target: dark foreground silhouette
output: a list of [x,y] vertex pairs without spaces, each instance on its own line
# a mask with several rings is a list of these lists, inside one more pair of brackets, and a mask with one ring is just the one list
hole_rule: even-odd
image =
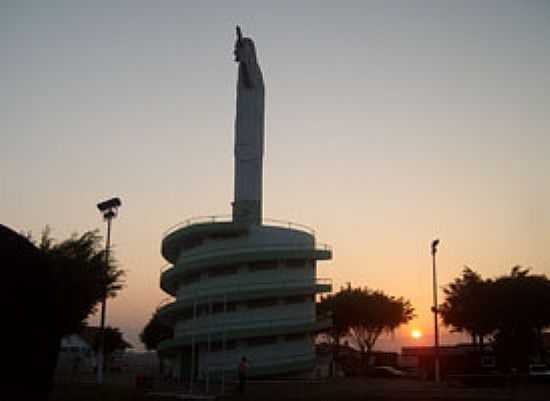
[[6,227],[0,224],[0,253],[2,257],[2,271],[4,275],[3,308],[3,321],[8,335],[7,348],[8,358],[4,361],[5,383],[18,395],[18,399],[47,400],[51,387],[59,347],[60,337],[55,330],[57,318],[54,297],[52,271],[44,254],[27,239]]
[[[337,401],[504,401],[511,400],[548,401],[549,385],[533,385],[525,383],[519,383],[495,387],[481,388],[465,387],[451,383],[436,385],[432,382],[409,380],[359,378],[339,378],[325,381],[274,381],[260,382],[250,381],[244,394],[237,391],[238,383],[227,383],[225,396],[217,398],[228,401]],[[121,401],[130,400],[167,401],[176,400],[184,392],[182,388],[169,388],[155,384],[152,389],[138,389],[129,381],[127,386],[111,384],[101,387],[91,384],[68,384],[56,386],[52,399],[56,401],[76,400],[81,401]]]

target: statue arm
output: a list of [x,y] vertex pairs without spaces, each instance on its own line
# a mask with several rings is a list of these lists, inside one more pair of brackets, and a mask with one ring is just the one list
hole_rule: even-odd
[[237,43],[238,44],[240,44],[242,40],[242,33],[241,29],[239,25],[236,26]]
[[[250,39],[243,38],[242,32],[240,26],[236,25],[236,35],[235,52],[236,60],[239,64],[239,80],[243,83],[246,88],[251,89],[255,87],[258,80],[257,74],[260,73],[260,81],[261,79],[261,72],[259,72],[259,68],[256,62],[253,45]],[[252,54],[248,53],[252,52]]]

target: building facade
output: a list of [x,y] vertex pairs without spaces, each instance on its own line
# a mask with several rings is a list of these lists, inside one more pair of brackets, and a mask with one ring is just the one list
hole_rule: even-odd
[[315,297],[317,293],[331,291],[331,281],[316,278],[316,261],[330,259],[332,254],[329,246],[317,244],[313,231],[305,227],[286,223],[265,221],[263,225],[240,224],[232,220],[214,219],[190,221],[168,232],[162,242],[162,255],[170,264],[161,272],[161,288],[175,299],[159,309],[159,317],[174,328],[174,338],[159,344],[159,352],[171,359],[174,377],[196,379],[234,374],[241,358],[246,356],[249,366],[248,377],[306,375],[313,370],[315,363],[314,335],[331,326],[328,320],[316,320]]

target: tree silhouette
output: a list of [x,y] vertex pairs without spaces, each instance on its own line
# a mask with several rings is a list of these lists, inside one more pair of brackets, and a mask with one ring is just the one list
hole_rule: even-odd
[[46,227],[42,232],[40,240],[37,245],[49,261],[51,267],[55,285],[56,303],[61,318],[57,323],[57,328],[60,336],[77,332],[82,328],[86,318],[96,312],[97,307],[105,294],[109,297],[114,297],[121,288],[124,271],[118,268],[112,251],[110,252],[109,263],[106,264],[104,248],[98,230],[88,231],[81,235],[73,234],[70,238],[58,243],[52,238],[50,228]]
[[[132,345],[125,341],[122,334],[118,328],[114,328],[106,325],[104,336],[104,352],[106,356],[110,356],[113,352],[118,351],[123,351],[128,348],[132,348]],[[91,345],[95,352],[99,351],[100,335],[99,329],[95,336]]]
[[350,327],[350,334],[360,348],[363,366],[368,366],[369,360],[376,342],[382,333],[393,333],[397,327],[410,321],[414,316],[414,309],[408,300],[387,295],[381,291],[373,291],[365,287],[366,288],[357,288],[352,290],[352,314],[353,318]]
[[352,309],[353,299],[353,291],[350,284],[346,287],[342,287],[338,293],[322,296],[320,301],[317,305],[317,314],[321,317],[330,317],[332,320],[332,325],[329,330],[325,333],[330,339],[333,345],[335,345],[337,350],[343,337],[347,335],[353,319]]
[[333,326],[328,333],[337,349],[342,338],[348,336],[354,339],[361,351],[363,366],[367,364],[376,342],[382,333],[392,333],[397,327],[410,321],[414,316],[414,309],[408,300],[387,295],[381,291],[373,291],[367,288],[352,288],[349,283],[346,288],[342,288],[338,293],[323,297],[318,305],[318,311],[325,314],[329,312],[333,319]]
[[550,280],[544,275],[531,275],[529,269],[525,269],[519,266],[515,266],[509,275],[497,278],[494,282],[494,298],[496,314],[496,331],[494,345],[502,365],[505,368],[515,367],[521,371],[526,371],[531,358],[541,357],[543,352],[542,345],[542,333],[544,329],[550,327]]
[[143,330],[140,334],[140,340],[145,346],[147,350],[156,350],[159,343],[164,340],[173,338],[174,333],[174,329],[170,326],[163,323],[158,317],[158,308],[153,314],[149,321],[146,325]]
[[473,345],[479,344],[482,348],[486,337],[495,331],[494,296],[492,289],[492,282],[489,280],[483,280],[481,276],[470,268],[466,266],[463,270],[461,276],[457,278],[446,286],[443,290],[445,294],[445,301],[439,307],[443,323],[454,331],[461,332],[465,331],[471,336]]
[[101,238],[96,231],[89,231],[80,236],[74,235],[65,241],[57,243],[51,238],[49,227],[44,230],[37,247],[32,241],[32,235],[23,236],[0,224],[0,249],[6,279],[9,284],[7,290],[2,293],[5,298],[6,324],[17,327],[17,334],[9,343],[17,352],[16,357],[7,363],[9,373],[18,376],[13,380],[6,378],[9,383],[19,382],[21,374],[32,377],[32,385],[16,389],[23,399],[47,400],[51,389],[60,346],[61,338],[66,334],[79,332],[84,321],[94,310],[105,293],[112,297],[120,290],[123,271],[117,268],[112,258],[108,266],[104,258],[105,254],[101,246]]
[[[2,271],[6,285],[2,292],[3,320],[7,327],[13,327],[17,330],[8,330],[5,344],[9,346],[4,372],[5,393],[12,393],[10,386],[14,386],[13,393],[18,394],[20,399],[47,400],[50,392],[57,354],[58,340],[55,323],[58,319],[53,288],[54,282],[50,267],[46,258],[29,240],[0,224],[0,247]],[[22,373],[33,378],[32,386],[19,386]]]
[[513,368],[526,371],[531,358],[541,358],[543,353],[542,338],[542,331],[550,326],[550,280],[544,275],[530,275],[530,270],[515,265],[509,274],[492,279],[483,280],[479,274],[468,268],[464,269],[461,276],[445,287],[445,301],[440,307],[443,323],[457,331],[469,332],[475,344],[477,338],[482,347],[484,338],[492,335],[493,344],[499,365],[506,370]]

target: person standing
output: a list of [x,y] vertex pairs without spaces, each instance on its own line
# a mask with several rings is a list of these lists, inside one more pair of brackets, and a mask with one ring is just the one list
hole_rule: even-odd
[[244,393],[247,376],[248,364],[247,357],[243,356],[239,364],[238,370],[239,384],[239,391],[240,393]]

